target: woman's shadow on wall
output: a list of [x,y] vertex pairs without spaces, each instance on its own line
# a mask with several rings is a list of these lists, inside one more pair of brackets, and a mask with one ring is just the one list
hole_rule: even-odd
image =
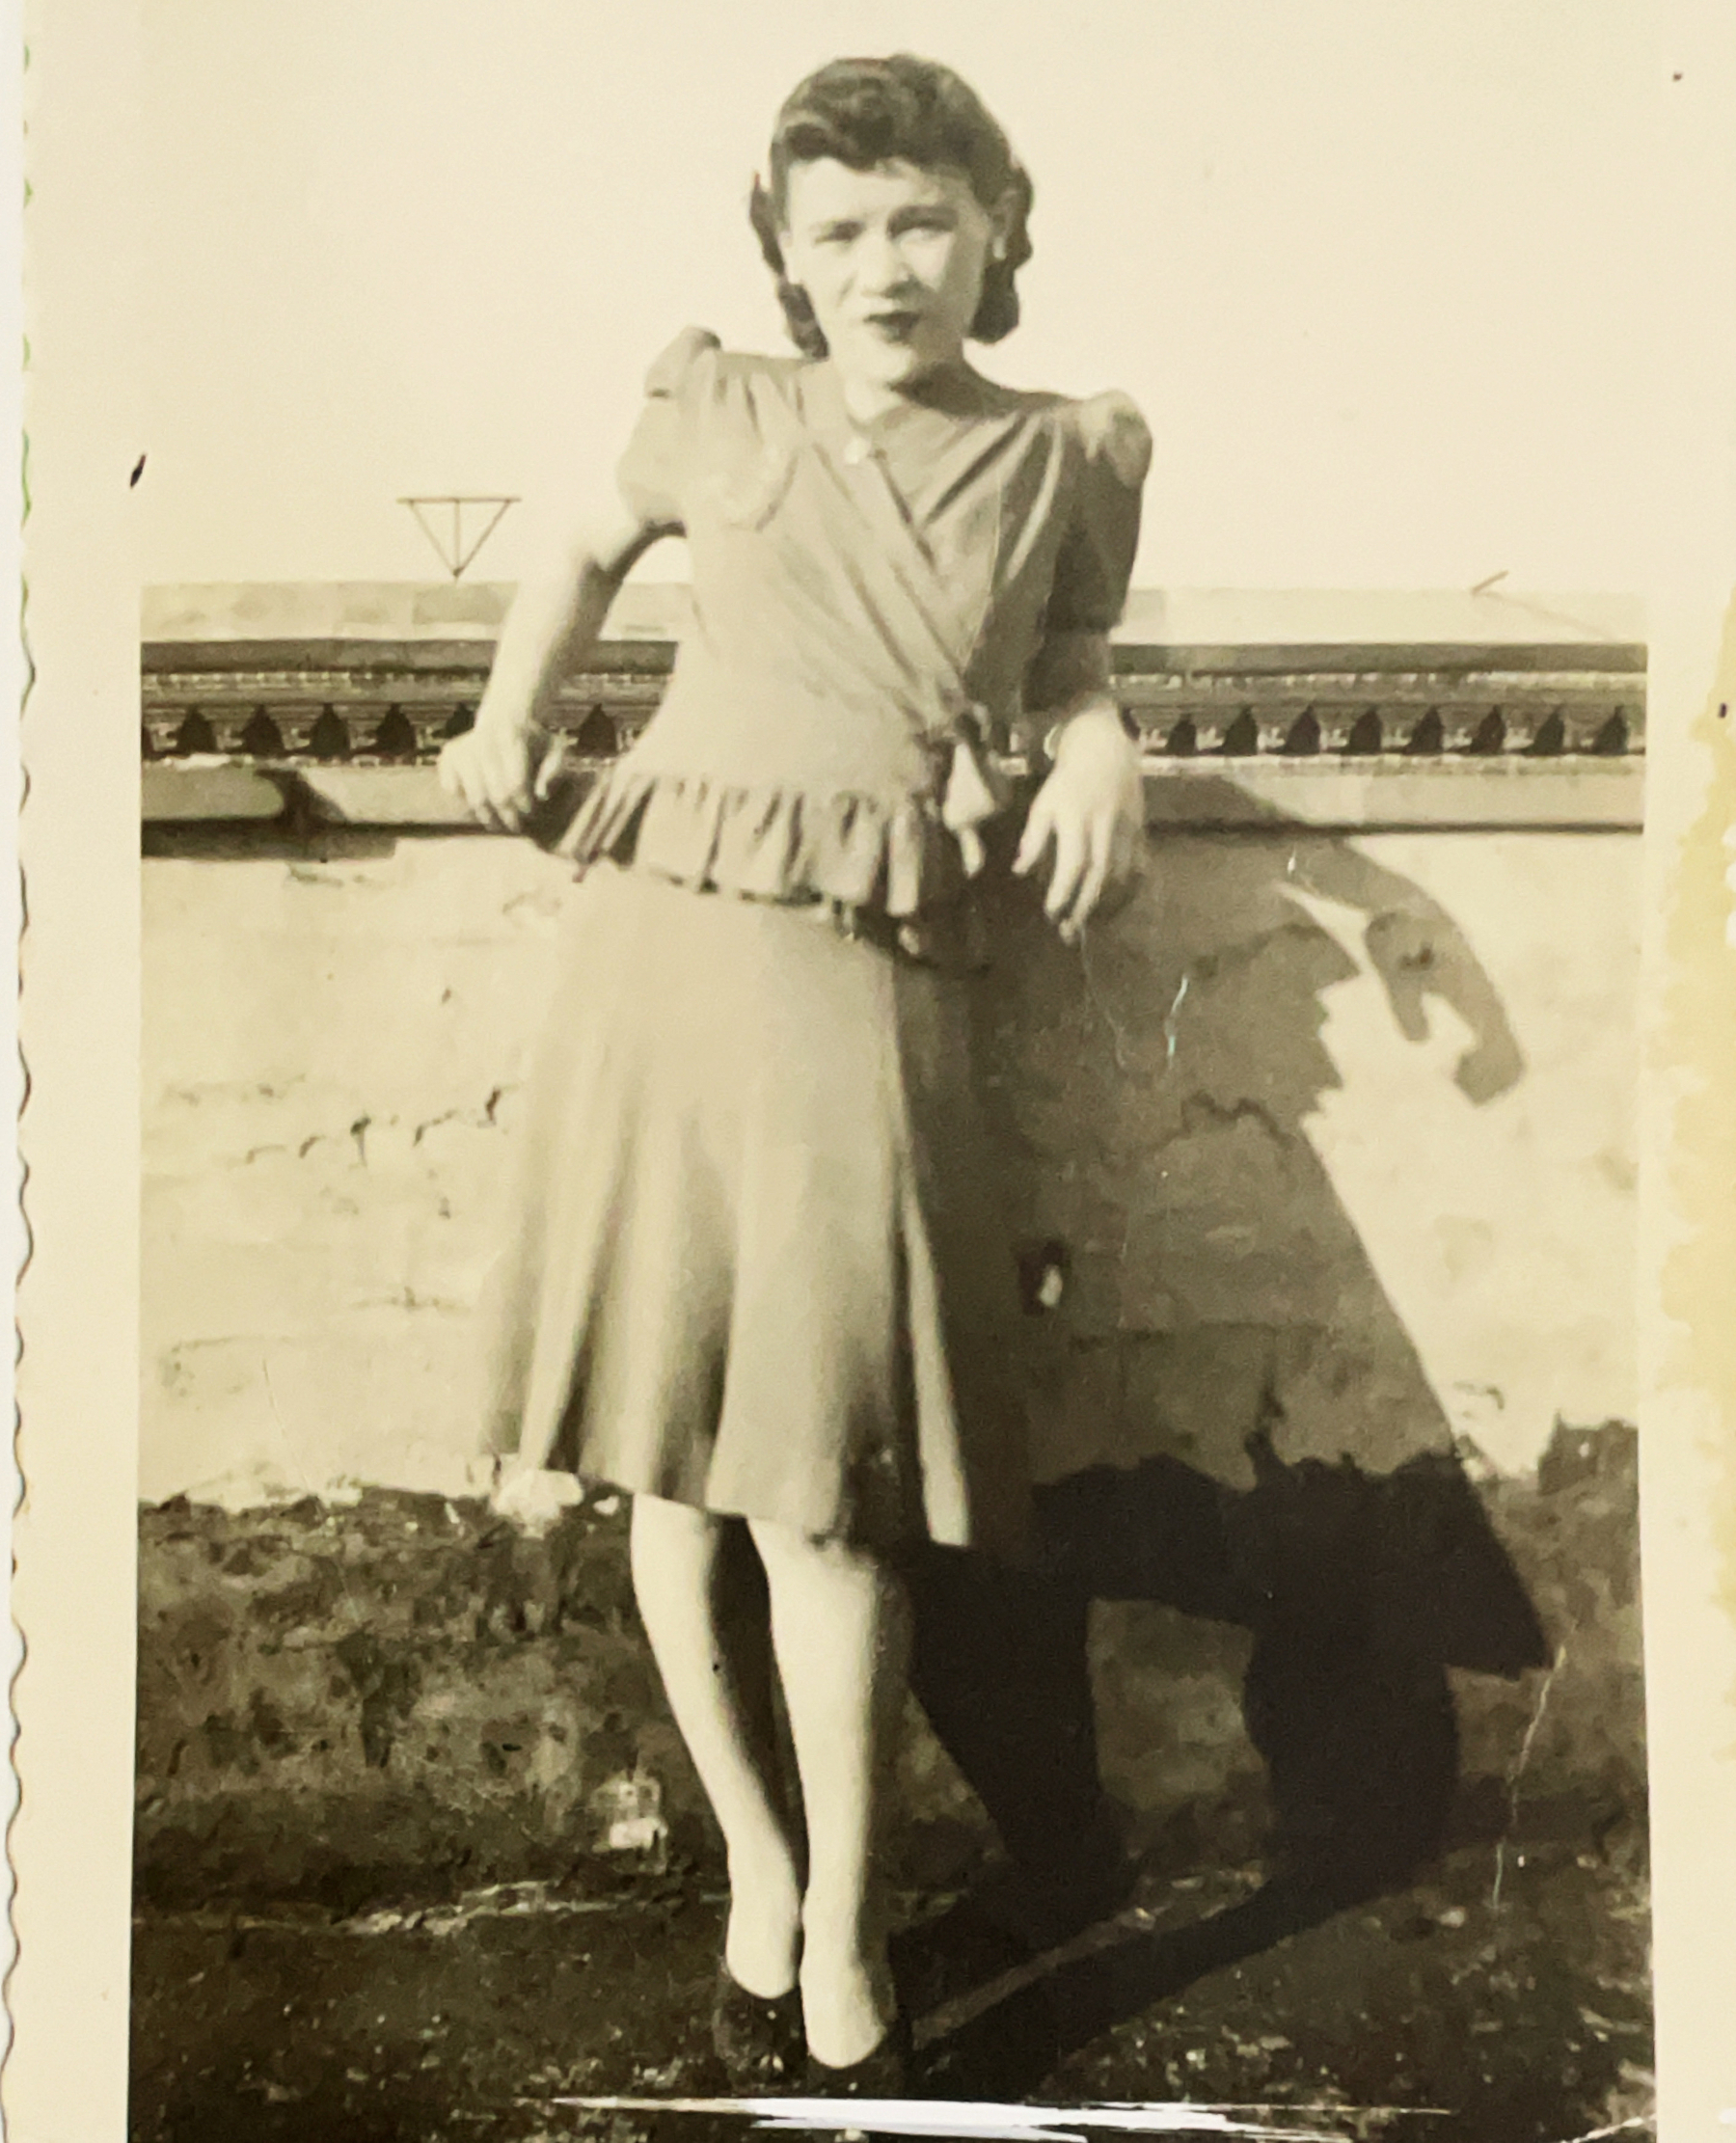
[[[994,918],[994,966],[982,990],[979,1040],[1022,1261],[1038,1413],[1039,1535],[1051,1616],[984,1597],[979,1617],[945,1596],[947,1640],[919,1647],[918,1688],[936,1729],[1001,1825],[1039,1774],[1058,1796],[1042,1822],[1065,1835],[1067,1784],[1031,1740],[1079,1688],[1079,1599],[1147,1600],[1253,1631],[1243,1718],[1271,1777],[1276,1879],[1251,1900],[1189,1927],[1128,1937],[1059,1969],[935,2051],[951,2088],[1032,2086],[1046,2064],[1208,1972],[1403,1878],[1439,1847],[1451,1811],[1459,1756],[1448,1667],[1513,1676],[1549,1657],[1538,1616],[1461,1465],[1450,1421],[1307,1127],[1342,1075],[1323,1041],[1328,991],[1371,972],[1404,1044],[1428,1041],[1431,999],[1460,1022],[1464,1041],[1451,1075],[1470,1106],[1487,1106],[1523,1077],[1523,1057],[1499,995],[1469,941],[1435,898],[1343,835],[1305,826],[1252,798],[1229,776],[1188,770],[1185,824],[1155,825],[1151,871],[1124,915],[1070,952],[1044,920],[1035,890],[1017,892]],[[1314,902],[1345,919],[1362,960],[1314,912]]]
[[[1043,920],[1036,886],[1015,893],[993,923],[994,965],[981,998],[980,1043],[1016,1233],[1028,1260],[1050,1250],[1065,1266],[1055,1314],[1033,1320],[1039,1475],[1166,1451],[1224,1479],[1248,1478],[1247,1443],[1261,1390],[1273,1384],[1283,1406],[1280,1457],[1341,1458],[1382,1473],[1420,1451],[1452,1449],[1448,1418],[1309,1131],[1324,1100],[1344,1082],[1324,1039],[1329,993],[1368,971],[1379,982],[1397,1037],[1413,1046],[1429,1041],[1432,1004],[1453,1017],[1466,1037],[1451,1076],[1470,1107],[1490,1104],[1522,1079],[1523,1057],[1498,992],[1462,932],[1432,895],[1343,836],[1292,821],[1224,775],[1194,773],[1157,788],[1151,868],[1125,912],[1071,950]],[[1406,1207],[1406,1052],[1363,1042],[1358,1084],[1374,1115],[1350,1127],[1389,1182],[1396,1229],[1424,1230],[1434,1216]],[[1360,941],[1360,962],[1316,911],[1317,905]]]

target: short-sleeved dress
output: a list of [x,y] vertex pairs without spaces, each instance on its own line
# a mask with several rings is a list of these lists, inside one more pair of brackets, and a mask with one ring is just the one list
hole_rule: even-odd
[[1120,617],[1132,562],[1150,436],[1125,396],[1081,401],[1012,391],[963,372],[866,427],[852,420],[828,363],[731,354],[692,329],[655,365],[619,480],[644,525],[688,538],[693,615],[658,714],[586,798],[557,844],[580,877],[562,926],[555,1003],[529,1087],[516,1212],[494,1286],[489,1448],[629,1489],[889,1549],[912,1537],[1017,1555],[1028,1505],[1017,1280],[973,1072],[965,971],[981,957],[979,843],[1007,815],[997,758],[1067,693],[1071,654]]

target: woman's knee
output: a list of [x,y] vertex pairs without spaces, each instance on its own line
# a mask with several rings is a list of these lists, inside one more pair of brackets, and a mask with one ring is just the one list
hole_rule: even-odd
[[698,1507],[641,1493],[633,1498],[630,1536],[630,1550],[636,1580],[685,1570],[700,1576],[714,1569],[733,1522]]
[[777,1521],[751,1519],[747,1522],[750,1534],[769,1574],[786,1571],[810,1575],[816,1579],[872,1581],[886,1570],[885,1559],[841,1537],[815,1535]]

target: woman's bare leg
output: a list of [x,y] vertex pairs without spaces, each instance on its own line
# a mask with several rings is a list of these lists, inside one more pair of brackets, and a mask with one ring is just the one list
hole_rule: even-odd
[[724,1955],[732,1977],[750,1994],[771,1997],[787,1992],[796,1982],[801,1938],[800,1892],[797,1855],[777,1776],[771,1696],[771,1644],[763,1599],[742,1603],[741,1560],[754,1555],[741,1522],[640,1494],[634,1501],[631,1545],[636,1596],[674,1716],[725,1838],[732,1902]]
[[816,1542],[787,1527],[753,1521],[750,1528],[769,1580],[774,1649],[801,1781],[808,1848],[808,1879],[802,1909],[801,1986],[808,2045],[819,2061],[835,2068],[848,2068],[874,2051],[894,2018],[895,2008],[875,1865],[885,1778],[905,1686],[908,1616],[902,1587],[882,1561],[836,1542]]

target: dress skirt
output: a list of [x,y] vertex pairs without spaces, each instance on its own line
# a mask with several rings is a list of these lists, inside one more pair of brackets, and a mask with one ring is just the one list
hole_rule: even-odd
[[491,1282],[490,1450],[623,1488],[887,1550],[922,1538],[1017,1559],[1027,1540],[1028,1482],[1016,1271],[973,1078],[969,982],[837,929],[827,909],[695,890],[644,871],[598,863],[574,886],[563,920],[553,1006],[529,1093],[508,1245]]

